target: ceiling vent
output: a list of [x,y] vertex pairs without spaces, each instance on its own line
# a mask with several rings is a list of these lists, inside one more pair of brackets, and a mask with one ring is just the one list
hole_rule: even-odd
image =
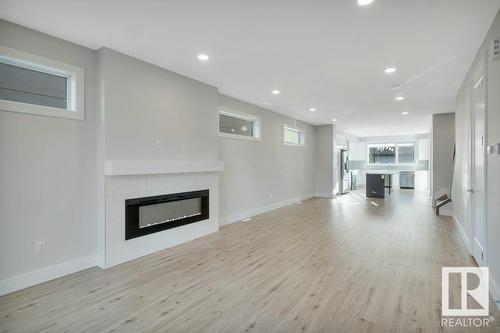
[[495,38],[492,43],[492,60],[496,60],[500,59],[500,37],[496,38]]

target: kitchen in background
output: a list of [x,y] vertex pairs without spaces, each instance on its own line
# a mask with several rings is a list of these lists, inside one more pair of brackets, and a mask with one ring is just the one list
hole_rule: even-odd
[[388,172],[394,173],[393,180],[393,186],[396,187],[430,191],[430,143],[428,134],[420,134],[413,136],[402,136],[368,137],[360,138],[356,141],[351,139],[348,144],[350,160],[351,188],[365,184],[366,174],[367,171]]

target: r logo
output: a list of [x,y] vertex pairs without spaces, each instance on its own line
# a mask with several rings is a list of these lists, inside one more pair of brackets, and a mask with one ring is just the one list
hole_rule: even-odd
[[[489,316],[489,267],[442,267],[442,316]],[[450,274],[460,274],[461,302],[460,308],[456,309],[450,309],[450,297],[449,293],[450,289]],[[467,285],[468,274],[475,274],[479,280],[479,285],[474,289],[468,290],[468,283]],[[483,308],[479,309],[471,309],[467,308],[467,299],[469,295]]]

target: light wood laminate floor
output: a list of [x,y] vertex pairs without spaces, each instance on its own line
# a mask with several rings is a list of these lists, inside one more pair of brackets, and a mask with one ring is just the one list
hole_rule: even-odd
[[[1,297],[0,302],[0,332],[309,332],[441,332],[441,266],[470,266],[475,264],[468,255],[450,218],[434,216],[427,193],[401,190],[394,193],[388,200],[366,199],[361,191],[347,194],[333,200],[312,199],[224,227],[219,232],[104,271],[94,268]],[[443,330],[465,332],[498,332],[498,326],[487,329]],[[492,303],[489,311],[500,320],[498,312]]]

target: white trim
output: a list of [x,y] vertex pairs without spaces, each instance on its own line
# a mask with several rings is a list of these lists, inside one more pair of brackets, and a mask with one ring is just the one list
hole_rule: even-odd
[[294,203],[312,198],[315,195],[311,194],[305,195],[279,202],[264,206],[244,212],[223,218],[220,219],[220,226],[227,225],[248,218],[261,214],[289,205]]
[[95,254],[90,256],[84,257],[69,261],[47,267],[27,273],[7,278],[3,280],[0,280],[0,295],[4,295],[12,292],[26,288],[70,274],[96,266],[96,258]]
[[157,160],[106,160],[104,168],[104,174],[107,176],[134,175],[162,174],[185,173],[219,172],[224,170],[224,162],[220,161],[179,161]]
[[67,109],[63,109],[33,104],[4,100],[0,100],[0,110],[2,111],[26,113],[80,120],[84,120],[84,71],[82,68],[54,60],[0,45],[0,62],[9,64],[33,70],[37,70],[51,74],[66,77],[68,82],[68,104]]
[[[472,256],[472,251],[471,242],[469,238],[460,224],[458,220],[455,216],[451,216],[452,219],[461,237],[468,252],[468,254]],[[494,301],[498,309],[500,310],[500,289],[497,284],[494,280],[491,274],[490,273],[489,278],[490,294]]]
[[458,231],[460,235],[469,254],[472,255],[472,251],[471,242],[468,236],[465,231],[462,227],[458,220],[455,216],[450,216],[455,225],[455,226]]
[[223,132],[219,132],[219,137],[233,139],[245,140],[246,141],[260,142],[262,141],[261,137],[247,136],[235,134],[227,133]]
[[260,118],[254,115],[253,115],[238,111],[226,111],[221,109],[220,111],[219,109],[219,114],[220,114],[235,118],[248,121],[253,121],[253,122],[261,120],[260,119]]

